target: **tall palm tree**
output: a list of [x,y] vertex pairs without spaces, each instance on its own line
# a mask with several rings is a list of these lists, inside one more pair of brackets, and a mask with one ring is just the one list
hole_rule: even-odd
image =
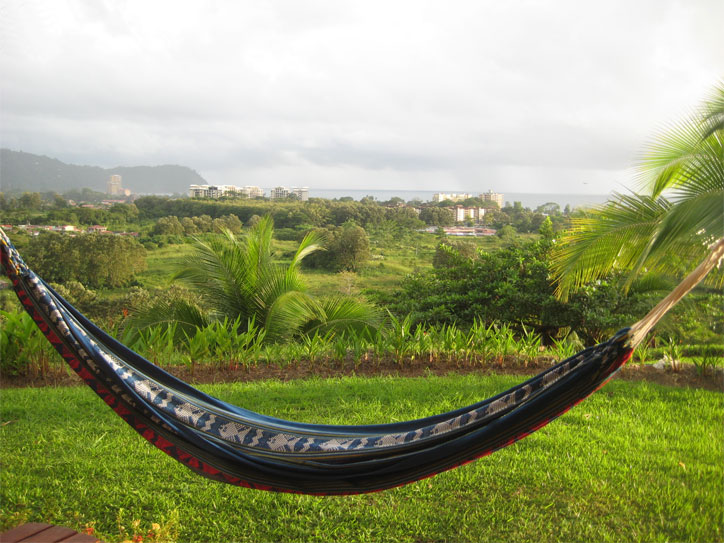
[[375,328],[379,322],[379,313],[375,308],[347,297],[332,297],[317,299],[307,293],[300,272],[300,264],[305,257],[320,249],[323,240],[318,234],[310,233],[305,236],[289,264],[285,265],[273,262],[272,238],[274,225],[270,216],[258,220],[246,236],[238,237],[228,231],[209,241],[197,241],[194,254],[173,277],[189,285],[199,298],[200,304],[181,299],[161,300],[133,317],[130,325],[137,329],[165,322],[174,322],[177,326],[177,333],[191,335],[197,327],[204,326],[215,320],[239,321],[242,327],[252,322],[265,331],[265,337],[274,341],[300,333],[313,334],[339,333],[353,329]]
[[[634,279],[647,272],[675,275],[694,268],[708,253],[715,244],[724,243],[724,83],[719,83],[712,94],[694,114],[684,121],[673,125],[650,146],[639,167],[639,181],[644,193],[627,195],[617,194],[612,200],[573,222],[572,228],[563,235],[553,252],[553,270],[559,296],[564,299],[579,286],[601,278],[615,270],[624,270],[628,272],[624,288],[628,288]],[[713,273],[708,278],[709,284],[724,285],[724,273]]]

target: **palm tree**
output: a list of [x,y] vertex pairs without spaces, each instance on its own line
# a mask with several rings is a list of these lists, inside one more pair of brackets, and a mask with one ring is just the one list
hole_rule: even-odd
[[[612,200],[582,218],[574,219],[572,228],[563,235],[553,252],[553,270],[557,286],[557,295],[564,299],[574,290],[584,284],[601,278],[616,270],[628,271],[623,289],[628,289],[634,280],[646,273],[677,275],[690,270],[707,255],[713,246],[724,244],[724,83],[720,83],[709,98],[690,118],[673,126],[651,145],[639,167],[639,181],[644,190],[642,194],[616,194]],[[724,273],[714,273],[708,279],[709,284],[724,285]]]
[[318,234],[310,233],[305,236],[288,266],[273,262],[272,239],[274,222],[267,215],[255,224],[246,236],[238,237],[229,231],[208,241],[197,240],[195,253],[173,277],[188,284],[197,295],[200,303],[182,299],[159,300],[149,308],[135,315],[130,324],[132,328],[138,329],[166,322],[176,324],[176,332],[181,337],[194,334],[196,329],[215,321],[238,321],[242,329],[251,323],[264,330],[266,339],[277,340],[300,334],[323,334],[375,328],[380,319],[377,309],[350,298],[341,296],[317,299],[307,293],[300,272],[300,264],[305,257],[320,249],[323,240]]

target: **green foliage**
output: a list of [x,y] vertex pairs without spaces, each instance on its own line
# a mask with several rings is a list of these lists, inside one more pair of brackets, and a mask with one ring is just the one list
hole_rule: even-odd
[[242,223],[236,215],[232,214],[227,214],[213,219],[208,215],[185,217],[181,219],[174,215],[158,218],[149,234],[156,236],[161,235],[179,236],[186,235],[193,235],[210,232],[221,233],[226,230],[230,231],[235,234],[239,234],[242,229]]
[[6,311],[0,310],[0,373],[4,375],[11,375],[26,374],[32,372],[41,374],[45,376],[51,363],[56,367],[64,362],[46,339],[30,316],[25,312]]
[[692,360],[696,367],[697,371],[700,375],[713,371],[716,367],[724,363],[724,348],[713,345],[708,345],[704,347],[699,355],[692,358]]
[[319,249],[320,236],[314,233],[306,235],[286,265],[274,262],[272,246],[273,224],[271,217],[266,216],[256,223],[244,237],[238,237],[226,229],[223,237],[212,237],[205,241],[198,240],[194,254],[174,277],[186,282],[198,296],[199,305],[185,300],[162,300],[138,314],[129,323],[129,329],[147,326],[157,322],[181,321],[180,333],[190,336],[194,327],[203,327],[216,320],[240,321],[242,327],[251,322],[256,323],[270,341],[319,330],[340,332],[360,326],[376,325],[376,310],[364,304],[347,299],[333,298],[318,300],[305,293],[305,288],[299,269],[302,260]]
[[313,231],[324,240],[324,250],[309,255],[304,261],[305,265],[311,268],[321,268],[336,272],[345,271],[359,271],[370,257],[369,244],[369,239],[365,230],[354,223],[349,222],[340,227],[328,227],[324,229],[318,229]]
[[629,296],[622,295],[617,289],[614,281],[602,281],[578,292],[567,304],[554,298],[553,287],[549,279],[551,240],[544,238],[540,241],[514,245],[492,252],[481,251],[474,257],[465,257],[445,243],[438,251],[445,256],[445,264],[428,272],[412,275],[405,279],[399,294],[393,299],[392,310],[397,315],[411,314],[414,322],[443,323],[456,322],[462,326],[472,325],[477,318],[486,323],[500,321],[518,327],[523,325],[542,335],[546,341],[561,329],[572,328],[589,343],[598,342],[631,322],[644,313],[646,306],[643,299],[633,293]]
[[428,206],[421,209],[419,219],[429,226],[452,226],[455,221],[455,217],[453,211],[447,208],[441,207]]
[[78,281],[92,288],[107,287],[117,287],[129,284],[138,272],[146,268],[146,249],[133,237],[104,234],[85,234],[77,236],[71,236],[47,232],[31,239],[24,253],[24,257],[29,266],[47,281],[57,282]]
[[469,241],[448,239],[444,239],[436,247],[432,263],[434,268],[452,268],[459,264],[464,263],[466,259],[471,259],[475,257],[477,252],[477,248],[475,244]]
[[[683,272],[678,266],[683,262],[686,266],[683,271],[692,270],[708,252],[711,244],[724,237],[724,129],[719,121],[724,114],[724,85],[719,84],[711,98],[690,118],[674,126],[653,143],[641,165],[640,177],[645,192],[641,194],[617,195],[610,202],[573,221],[573,228],[565,233],[554,255],[558,295],[563,299],[581,285],[604,277],[615,269],[628,272],[627,287],[644,271],[676,276]],[[724,272],[712,272],[707,280],[713,285],[724,285]]]

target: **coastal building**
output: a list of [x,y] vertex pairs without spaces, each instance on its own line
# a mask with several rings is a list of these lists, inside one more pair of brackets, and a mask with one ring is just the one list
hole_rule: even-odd
[[435,193],[433,196],[432,201],[436,203],[442,202],[447,200],[455,202],[459,201],[463,201],[471,197],[471,195],[467,193],[459,193],[461,194],[453,193]]
[[259,198],[264,197],[264,190],[257,186],[246,186],[241,190],[247,194],[248,194],[247,198]]
[[194,198],[219,198],[223,196],[230,197],[249,198],[264,197],[264,191],[257,186],[250,186],[238,187],[234,185],[190,185],[189,190],[189,197]]
[[308,187],[292,187],[291,194],[295,195],[300,201],[307,201],[309,197],[309,191]]
[[479,207],[466,207],[459,205],[454,208],[455,218],[455,222],[463,222],[468,219],[471,219],[475,222],[480,222],[483,218],[485,214],[485,208]]
[[122,187],[122,179],[121,175],[114,174],[110,176],[109,180],[107,182],[107,194],[112,195],[123,195],[124,191]]
[[479,198],[484,201],[489,201],[497,203],[498,206],[501,210],[504,206],[504,195],[501,193],[495,193],[491,190],[487,191],[489,192],[479,194]]
[[272,189],[270,193],[270,199],[280,199],[289,198],[290,192],[288,188],[281,186],[279,186]]

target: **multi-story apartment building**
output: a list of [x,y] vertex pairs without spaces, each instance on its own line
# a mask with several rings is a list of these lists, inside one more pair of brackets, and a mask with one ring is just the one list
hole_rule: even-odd
[[463,201],[471,197],[471,195],[467,193],[459,193],[461,194],[453,193],[435,193],[433,196],[432,201],[438,203],[443,201],[448,200],[455,202],[459,201]]
[[502,209],[504,206],[504,195],[501,193],[495,193],[491,190],[487,191],[489,192],[479,194],[479,198],[485,201],[491,201],[497,203],[498,207]]
[[120,195],[124,194],[122,187],[122,176],[115,174],[110,176],[109,180],[107,182],[107,194],[112,195]]
[[292,187],[291,192],[291,194],[294,194],[301,201],[307,201],[309,197],[308,192],[309,192],[308,187]]
[[272,189],[270,193],[270,199],[281,199],[288,198],[290,194],[288,187],[279,186]]
[[475,222],[480,222],[483,218],[485,214],[485,208],[479,207],[464,207],[459,205],[454,208],[455,218],[455,222],[464,222],[467,218],[471,219]]
[[246,198],[264,197],[264,191],[260,188],[256,186],[250,186],[238,187],[234,185],[190,185],[189,192],[189,197],[194,198],[219,198],[223,196]]

